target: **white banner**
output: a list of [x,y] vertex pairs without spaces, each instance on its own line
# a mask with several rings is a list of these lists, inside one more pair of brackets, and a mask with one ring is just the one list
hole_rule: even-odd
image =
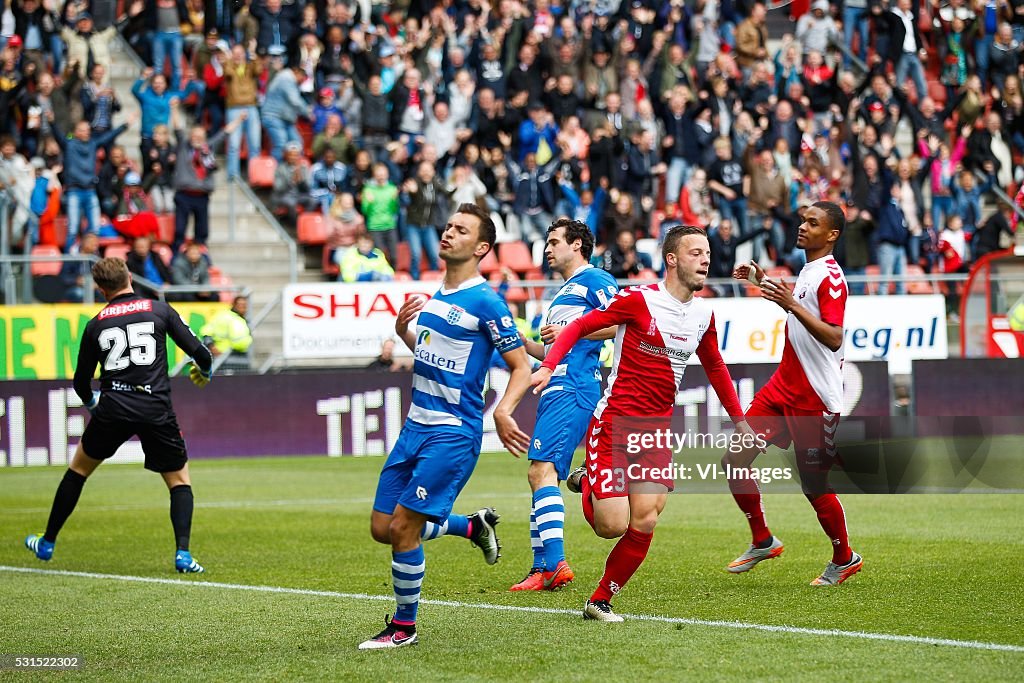
[[[397,311],[408,298],[415,295],[431,296],[441,284],[433,282],[393,282],[389,283],[322,283],[289,285],[284,290],[283,333],[284,355],[288,358],[373,358],[379,353],[381,343],[392,335]],[[894,371],[902,371],[914,359],[943,359],[948,357],[945,303],[941,295],[915,295],[911,296],[853,296],[848,300],[845,324],[845,359],[852,361],[888,359]],[[777,305],[759,298],[720,298],[711,300],[723,356],[727,363],[766,363],[780,361],[785,341],[785,314]],[[398,344],[395,351],[409,355],[403,344]]]
[[[290,284],[285,287],[283,295],[283,355],[289,359],[312,358],[372,358],[378,355],[383,341],[394,335],[394,327],[398,310],[407,299],[416,295],[432,296],[440,286],[440,282],[330,283]],[[395,354],[412,356],[403,343],[395,346]]]
[[[848,299],[844,324],[845,359],[851,361],[887,359],[893,372],[909,372],[909,361],[917,359],[946,359],[948,354],[945,302],[941,295],[908,295],[904,296],[853,296]],[[727,363],[756,363],[780,361],[785,341],[786,314],[776,304],[757,298],[735,299],[713,299],[712,303],[722,354]]]

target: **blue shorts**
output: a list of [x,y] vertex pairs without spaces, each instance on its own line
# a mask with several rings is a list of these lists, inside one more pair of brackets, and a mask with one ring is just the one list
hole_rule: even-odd
[[449,516],[456,498],[472,474],[479,457],[482,435],[455,431],[449,427],[425,427],[406,422],[380,474],[373,509],[384,514],[392,514],[398,504],[410,510],[423,514],[433,521],[442,521]]
[[594,406],[580,406],[575,392],[558,390],[542,396],[539,407],[532,441],[528,454],[528,460],[554,463],[559,480],[565,480],[570,472],[574,453],[584,437],[594,410]]

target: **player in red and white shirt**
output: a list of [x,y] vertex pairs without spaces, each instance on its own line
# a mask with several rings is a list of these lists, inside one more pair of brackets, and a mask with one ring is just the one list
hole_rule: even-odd
[[[861,569],[863,560],[849,547],[844,508],[828,484],[828,474],[836,460],[835,436],[843,403],[843,328],[848,289],[842,270],[831,254],[845,226],[845,214],[836,203],[819,201],[807,209],[798,231],[797,246],[804,249],[808,260],[792,291],[781,281],[770,281],[755,263],[740,265],[733,276],[745,280],[753,273],[762,290],[762,297],[777,304],[787,313],[786,342],[779,368],[754,398],[746,414],[747,422],[768,442],[785,449],[793,442],[803,492],[817,512],[818,520],[833,546],[833,555],[824,572],[810,584],[818,586],[838,585]],[[769,531],[765,521],[760,491],[754,479],[732,478],[729,483],[735,500],[748,519],[752,534],[752,546],[726,568],[734,574],[748,571],[761,561],[779,556],[783,551],[783,543]],[[736,468],[748,468],[760,451],[750,449],[725,455],[722,462]]]
[[603,621],[623,621],[611,610],[610,599],[621,590],[646,557],[660,513],[673,486],[672,477],[648,470],[669,468],[673,459],[669,448],[644,448],[633,454],[626,447],[630,436],[669,427],[687,361],[696,352],[723,406],[734,421],[753,441],[754,435],[744,420],[734,385],[719,351],[714,319],[709,302],[693,295],[703,287],[710,261],[710,247],[703,229],[680,225],[668,231],[662,246],[667,278],[660,283],[621,290],[605,308],[588,313],[564,328],[531,380],[537,394],[546,386],[555,368],[576,341],[606,327],[617,326],[614,362],[608,385],[590,423],[586,438],[586,476],[574,473],[581,486],[585,517],[600,537],[620,539],[609,555],[603,576],[585,607],[583,617]]

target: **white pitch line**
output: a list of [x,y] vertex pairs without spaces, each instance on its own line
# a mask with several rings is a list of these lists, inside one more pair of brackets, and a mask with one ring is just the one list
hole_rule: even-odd
[[[792,634],[797,635],[834,637],[980,650],[1024,653],[1024,646],[930,637],[833,629],[823,629],[719,620],[710,620],[637,614],[621,614],[628,620]],[[149,584],[214,588],[262,593],[270,593],[380,602],[391,602],[394,596],[243,584],[96,573],[8,566],[0,565],[0,572],[83,578]],[[577,610],[441,600],[423,599],[420,604],[457,608],[544,614],[579,617]]]

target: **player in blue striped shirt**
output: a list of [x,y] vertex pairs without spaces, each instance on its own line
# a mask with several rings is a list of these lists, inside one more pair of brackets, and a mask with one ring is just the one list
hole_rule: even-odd
[[[608,328],[576,344],[555,371],[540,400],[533,440],[528,453],[530,462],[528,477],[533,496],[530,524],[533,564],[527,576],[509,590],[558,590],[574,579],[573,571],[566,561],[563,542],[564,506],[558,483],[567,479],[575,450],[582,440],[601,394],[600,353],[604,339],[614,336],[615,328]],[[594,245],[592,233],[585,223],[561,217],[548,228],[545,253],[549,266],[565,280],[548,308],[541,331],[544,344],[526,341],[527,353],[542,361],[547,349],[564,327],[586,313],[605,306],[617,292],[616,282],[610,274],[588,264]]]
[[[448,266],[441,289],[430,300],[409,299],[399,311],[395,331],[415,354],[412,404],[405,424],[381,472],[371,518],[371,537],[392,547],[392,574],[397,610],[382,632],[359,645],[359,649],[384,649],[409,645],[417,642],[416,617],[425,564],[422,542],[445,534],[468,538],[483,550],[488,565],[498,561],[500,547],[493,528],[499,518],[491,507],[467,516],[451,514],[453,503],[472,473],[480,452],[482,439],[483,387],[493,349],[499,351],[511,372],[509,384],[493,415],[499,439],[515,455],[525,453],[530,438],[520,430],[511,414],[529,386],[531,368],[508,307],[479,274],[479,263],[494,246],[496,230],[488,214],[472,204],[462,204],[444,227],[439,254]],[[418,314],[415,330],[409,325]]]

